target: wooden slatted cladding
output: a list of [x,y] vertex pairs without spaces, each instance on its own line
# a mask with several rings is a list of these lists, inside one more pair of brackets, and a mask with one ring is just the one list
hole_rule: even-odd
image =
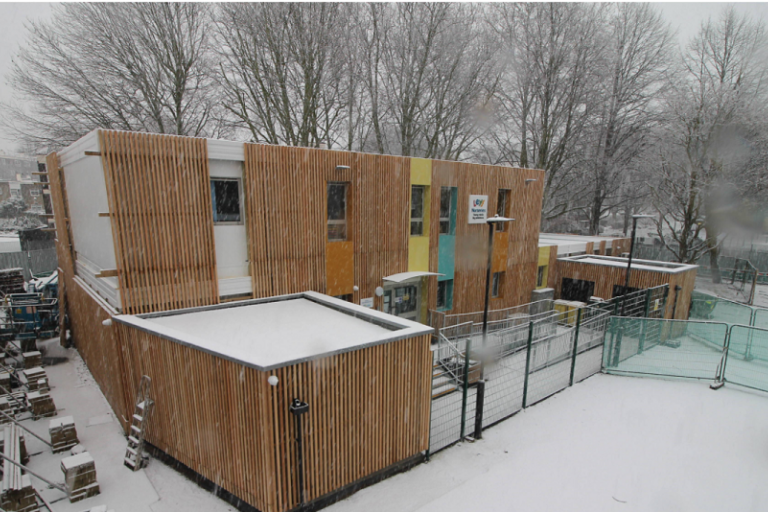
[[[531,292],[535,287],[538,262],[538,240],[544,179],[544,171],[444,161],[433,161],[432,173],[430,228],[430,271],[438,272],[438,258],[437,251],[439,232],[440,191],[442,187],[458,187],[456,234],[456,255],[452,313],[462,313],[482,310],[484,302],[488,228],[487,224],[468,224],[469,195],[487,195],[489,200],[488,211],[490,217],[496,212],[499,189],[511,189],[509,215],[516,220],[508,224],[506,269],[502,286],[504,296],[491,300],[491,309],[499,309],[529,302]],[[430,308],[435,309],[437,285],[434,281],[430,286],[429,297]]]
[[[124,368],[122,352],[117,333],[113,328],[104,326],[102,322],[111,318],[116,312],[102,301],[87,291],[89,287],[80,280],[68,276],[65,280],[68,306],[69,325],[75,336],[75,341],[78,352],[86,364],[96,382],[118,418],[127,418],[131,409],[127,408],[124,384]],[[127,427],[126,423],[122,422],[123,428]],[[63,277],[59,275],[60,283]]]
[[123,312],[132,314],[213,304],[219,301],[216,269],[207,145],[206,139],[151,134],[101,130],[99,137],[110,208],[110,214]]
[[[672,313],[675,308],[675,319],[687,319],[689,310],[691,293],[694,287],[696,274],[696,268],[684,272],[674,273],[656,272],[632,268],[630,275],[629,288],[646,289],[666,284],[670,285],[670,293],[668,297],[664,318],[672,318]],[[560,297],[563,278],[568,278],[595,282],[594,296],[606,299],[613,298],[613,289],[615,285],[623,286],[626,278],[626,267],[615,267],[604,265],[597,265],[575,261],[557,260],[557,280],[555,284],[555,297]],[[674,304],[675,294],[674,290],[675,286],[681,286],[676,308]]]
[[[303,416],[305,497],[313,500],[428,449],[431,366],[429,334],[264,372],[116,323],[123,344],[129,389],[137,389],[141,375],[150,375],[155,406],[146,435],[148,441],[203,476],[264,512],[282,512],[299,506],[294,418],[289,411],[290,400],[298,398],[309,403],[309,412]],[[279,378],[278,386],[270,386],[266,380],[273,374]]]
[[72,239],[69,226],[69,220],[67,210],[64,177],[61,171],[58,157],[56,153],[51,153],[46,160],[46,167],[48,171],[51,195],[52,205],[56,222],[56,249],[58,261],[58,266],[62,268],[71,276],[73,275],[74,264],[72,243]]
[[246,144],[244,171],[246,214],[254,298],[258,298],[310,290],[326,293],[330,290],[326,270],[327,244],[335,243],[327,241],[327,182],[348,183],[347,226],[347,240],[353,243],[354,266],[340,265],[345,268],[354,268],[354,283],[361,289],[353,296],[356,302],[362,297],[371,297],[384,276],[407,271],[408,260],[409,208],[410,193],[408,158],[305,148]]

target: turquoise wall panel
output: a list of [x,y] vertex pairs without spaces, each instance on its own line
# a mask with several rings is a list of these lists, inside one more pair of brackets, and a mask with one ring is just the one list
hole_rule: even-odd
[[449,280],[454,279],[455,257],[455,251],[456,237],[452,235],[439,235],[438,260],[438,272],[446,275],[442,276],[438,276],[438,281]]

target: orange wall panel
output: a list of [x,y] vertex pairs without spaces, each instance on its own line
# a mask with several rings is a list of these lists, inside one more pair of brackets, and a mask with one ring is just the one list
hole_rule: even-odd
[[326,268],[327,294],[334,296],[349,294],[353,294],[353,287],[355,283],[354,276],[354,255],[352,242],[330,242],[326,244]]

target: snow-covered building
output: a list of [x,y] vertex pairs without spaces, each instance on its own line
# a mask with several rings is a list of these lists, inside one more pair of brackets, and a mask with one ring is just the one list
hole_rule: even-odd
[[[497,214],[515,219],[493,235],[491,308],[499,309],[527,303],[535,286],[544,173],[536,170],[309,148],[277,146],[164,135],[96,130],[46,160],[55,217],[62,307],[66,309],[74,342],[119,418],[131,418],[140,377],[150,374],[159,394],[146,440],[260,510],[281,511],[296,507],[295,465],[274,466],[275,460],[293,452],[286,400],[322,401],[321,388],[335,395],[333,408],[311,408],[308,417],[313,436],[329,436],[311,445],[310,462],[319,473],[306,483],[308,499],[321,498],[421,455],[427,446],[431,371],[428,311],[470,312],[483,310],[488,249],[487,217]],[[199,430],[178,415],[194,407],[205,419],[228,413],[231,428],[238,429],[253,406],[273,408],[257,421],[274,436],[248,438],[247,432]],[[322,323],[304,310],[306,300],[321,304]],[[363,368],[378,371],[381,378],[350,380]],[[190,393],[182,409],[166,386]],[[382,398],[371,411],[352,401]],[[265,387],[268,376],[277,376],[283,386]],[[287,448],[268,447],[278,434]],[[188,451],[205,445],[205,460]],[[359,327],[341,352],[334,348]],[[276,334],[271,313],[284,322]],[[253,465],[262,455],[272,466]],[[304,332],[287,334],[281,330],[301,327]],[[272,311],[270,304],[279,301],[282,312]],[[211,320],[208,330],[199,327],[204,318]],[[346,424],[356,428],[346,440]],[[224,313],[235,320],[221,323]]]

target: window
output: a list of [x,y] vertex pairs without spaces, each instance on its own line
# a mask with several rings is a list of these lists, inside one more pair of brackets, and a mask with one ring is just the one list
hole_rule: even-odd
[[353,294],[345,294],[341,295],[334,296],[334,298],[335,298],[346,301],[347,302],[353,302]]
[[412,186],[411,201],[411,217],[410,232],[411,236],[423,236],[424,207],[424,201],[425,187],[421,186]]
[[[497,214],[501,217],[509,217],[510,197],[511,190],[506,189],[499,189],[498,193],[497,206]],[[496,231],[505,231],[507,228],[507,223],[497,223],[495,227]]]
[[347,191],[348,187],[346,183],[332,182],[328,182],[327,187],[327,221],[328,241],[343,241],[347,240]]
[[213,219],[214,223],[238,223],[242,222],[240,195],[240,184],[238,179],[217,179],[211,179],[211,189],[213,212]]
[[440,210],[440,220],[439,224],[440,234],[451,234],[451,220],[453,196],[452,189],[449,187],[441,187]]
[[612,254],[612,248],[607,248],[605,252],[606,257],[607,256],[611,256]]
[[18,189],[12,189],[10,191],[11,193],[11,197],[17,198],[21,198],[21,191]]
[[493,273],[492,280],[492,285],[491,296],[494,298],[498,298],[503,297],[503,288],[504,272],[497,272]]
[[33,196],[39,196],[40,192],[38,189],[34,188],[32,189],[30,189],[30,195]]
[[450,310],[452,307],[452,298],[453,280],[438,281],[437,298],[437,309],[442,310]]
[[537,282],[536,286],[541,288],[544,284],[544,276],[546,268],[546,266],[539,266],[538,269]]

